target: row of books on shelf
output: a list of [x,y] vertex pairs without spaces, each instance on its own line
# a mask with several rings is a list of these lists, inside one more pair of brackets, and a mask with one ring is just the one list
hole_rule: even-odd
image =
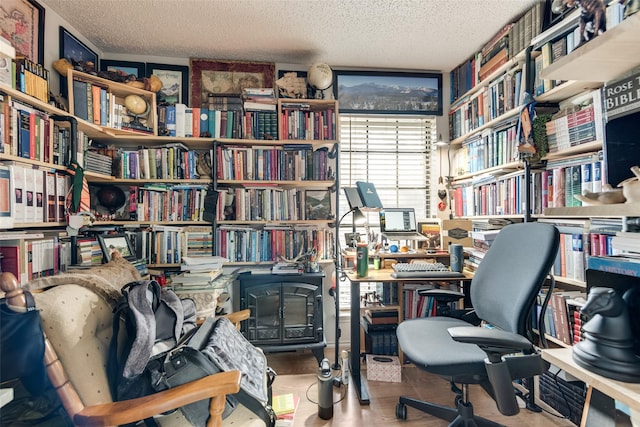
[[473,180],[457,181],[452,191],[452,209],[456,216],[501,215],[519,215],[524,213],[525,197],[526,199],[524,171],[511,172],[502,170],[501,174],[491,177],[489,182],[484,182],[480,184],[474,184]]
[[259,111],[247,109],[238,99],[238,103],[226,103],[219,105],[211,104],[207,107],[190,107],[179,103],[172,106],[158,106],[158,113],[160,134],[165,134],[169,136],[184,137],[238,138],[263,140],[268,139],[277,139],[277,114],[275,110],[275,104],[273,104],[273,111]]
[[329,180],[334,178],[335,170],[335,161],[331,159],[327,148],[319,148],[314,150],[311,145],[302,144],[293,144],[279,147],[216,146],[216,152],[218,160],[216,170],[217,178],[223,180]]
[[474,173],[486,169],[514,162],[519,159],[518,154],[517,125],[515,121],[507,121],[500,126],[492,129],[486,129],[480,133],[469,138],[463,143],[461,148],[454,153],[455,163],[459,165],[464,164],[464,170],[470,173]]
[[449,113],[450,129],[451,140],[457,138],[481,126],[502,115],[518,106],[523,95],[523,72],[521,68],[514,68],[513,70],[502,75],[467,99],[463,98]]
[[581,307],[586,303],[587,295],[585,291],[555,291],[551,293],[544,317],[544,324],[543,329],[537,322],[541,312],[543,302],[549,291],[545,290],[538,295],[535,328],[540,331],[544,330],[546,334],[560,341],[569,347],[581,340],[581,330],[584,320],[580,312]]
[[110,150],[114,159],[113,172],[115,177],[129,179],[189,179],[210,178],[210,176],[199,176],[202,169],[198,167],[200,163],[204,164],[209,161],[211,152],[191,150],[180,143],[173,143],[160,147],[150,148],[142,147],[135,150]]
[[604,137],[604,124],[600,90],[596,90],[572,99],[560,104],[560,109],[546,124],[546,131],[548,146],[548,152],[553,153],[565,150],[592,141],[602,141]]
[[205,185],[189,184],[172,185],[168,184],[146,184],[140,187],[134,186],[124,187],[125,194],[129,194],[129,201],[122,215],[122,219],[155,222],[178,221],[202,221],[204,213],[204,200],[207,194],[207,189]]
[[68,165],[71,158],[70,130],[59,126],[50,114],[14,99],[8,95],[0,93],[0,147],[0,153],[6,154],[27,159],[60,165]]
[[317,111],[312,109],[309,104],[301,103],[299,104],[287,104],[283,106],[280,116],[280,127],[279,131],[280,139],[285,140],[289,139],[310,140],[337,140],[336,117],[336,112],[334,108],[329,108]]
[[618,268],[630,271],[637,270],[633,275],[640,276],[640,231],[622,231],[624,227],[622,218],[593,218],[589,220],[555,219],[539,218],[540,222],[552,223],[560,231],[560,247],[552,271],[554,275],[582,282],[585,282],[585,269],[601,269],[600,267],[610,264]]
[[219,197],[217,203],[217,220],[252,221],[284,221],[307,220],[324,220],[334,218],[332,207],[332,193],[328,190],[310,190],[288,189],[270,187],[268,188],[245,188],[229,189],[225,195],[232,195],[233,200],[230,204],[226,201],[228,197]]
[[590,193],[600,193],[605,186],[606,171],[602,170],[606,164],[602,159],[602,152],[596,152],[579,155],[557,160],[548,160],[546,169],[542,171],[535,171],[532,177],[535,194],[543,208],[553,208],[582,206],[583,202]]
[[111,93],[107,87],[91,81],[85,80],[75,77],[72,84],[73,106],[73,112],[76,117],[97,125],[118,128],[122,128],[122,120],[127,114],[126,108],[123,105],[116,102],[116,97]]
[[450,72],[451,90],[451,103],[453,103],[507,62],[525,49],[542,30],[544,8],[544,4],[537,3],[514,21],[504,26],[476,53],[466,61]]
[[216,255],[226,258],[233,262],[270,262],[279,261],[283,258],[292,259],[296,257],[301,253],[307,253],[313,250],[318,254],[317,259],[322,260],[331,259],[335,251],[335,234],[330,230],[305,226],[292,227],[280,226],[264,226],[259,229],[248,227],[221,225],[215,231],[215,241]]
[[[440,285],[429,284],[427,280],[425,283],[405,283],[403,286],[403,308],[404,320],[422,317],[428,317],[435,316],[438,308],[434,297],[420,295],[420,291],[440,288]],[[451,290],[455,291],[459,291],[457,284],[452,283],[449,285]],[[450,303],[451,308],[456,308],[456,303]]]
[[10,86],[45,103],[49,103],[49,89],[50,71],[40,64],[30,60],[27,56],[17,55],[11,65],[13,75],[15,79]]
[[57,223],[66,221],[65,214],[65,202],[70,183],[70,178],[66,173],[52,171],[51,169],[28,166],[11,161],[0,164],[0,181],[5,188],[11,191],[6,207],[3,211],[4,215],[0,219],[0,228],[12,228],[20,224],[31,223],[41,223],[46,222]]
[[[541,214],[548,208],[582,206],[585,199],[589,203],[588,194],[601,192],[605,183],[604,163],[601,159],[602,152],[574,156],[564,159],[547,161],[547,169],[531,171],[530,207],[533,214]],[[522,214],[525,200],[525,178],[523,172],[507,169],[490,172],[492,173],[473,179],[457,180],[452,189],[453,208],[456,216]]]
[[42,277],[51,276],[66,271],[71,264],[71,252],[73,248],[70,241],[66,237],[64,232],[25,232],[3,231],[0,235],[0,260],[1,272],[12,272],[20,284]]
[[182,227],[158,225],[154,225],[149,228],[128,229],[125,233],[131,241],[135,254],[136,259],[142,260],[148,265],[167,264],[180,264],[187,257],[206,257],[212,254],[212,230],[210,226],[188,226]]

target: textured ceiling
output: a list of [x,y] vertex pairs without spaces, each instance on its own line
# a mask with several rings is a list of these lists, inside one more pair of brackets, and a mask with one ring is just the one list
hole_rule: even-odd
[[115,54],[186,58],[190,57],[274,62],[289,64],[309,64],[318,61],[327,63],[335,68],[386,68],[402,70],[449,71],[479,49],[502,26],[522,13],[538,0],[172,0],[38,0],[48,6],[105,53],[103,57]]

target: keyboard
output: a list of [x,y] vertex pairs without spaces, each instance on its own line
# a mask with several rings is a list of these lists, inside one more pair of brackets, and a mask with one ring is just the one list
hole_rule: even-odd
[[449,268],[443,264],[438,262],[434,263],[416,262],[412,263],[397,263],[392,266],[394,272],[391,273],[391,277],[396,278],[463,278],[464,274],[460,272],[456,272],[449,270]]

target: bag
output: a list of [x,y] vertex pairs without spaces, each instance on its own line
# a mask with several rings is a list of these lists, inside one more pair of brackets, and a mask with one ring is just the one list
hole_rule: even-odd
[[[195,328],[196,313],[195,304],[191,299],[181,300],[173,291],[161,288],[155,280],[140,280],[126,285],[121,289],[122,295],[114,311],[113,336],[110,344],[107,370],[113,399],[117,401],[140,397],[154,393],[153,380],[148,365],[160,363],[167,351],[175,347],[182,336],[187,332]],[[122,350],[118,349],[120,330],[120,324],[123,319],[126,332],[126,337]]]
[[[153,382],[155,391],[160,391],[170,388],[213,374],[220,372],[210,359],[200,351],[206,338],[207,329],[200,326],[186,342],[179,345],[167,353],[162,362],[149,367],[152,378],[158,378]],[[210,398],[190,404],[180,408],[183,413],[193,426],[205,426],[209,416]],[[227,395],[225,408],[222,415],[223,420],[230,415],[238,404],[237,400],[231,395]]]
[[25,388],[33,395],[39,395],[50,385],[46,371],[44,359],[45,342],[39,312],[36,308],[33,296],[26,290],[24,294],[27,302],[27,312],[16,312],[9,308],[4,298],[0,300],[0,381],[6,381],[14,379],[20,379]]

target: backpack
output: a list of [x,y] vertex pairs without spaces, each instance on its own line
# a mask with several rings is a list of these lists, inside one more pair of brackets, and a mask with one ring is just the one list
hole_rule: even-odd
[[[189,299],[181,299],[171,290],[162,288],[155,280],[141,280],[126,284],[121,290],[122,294],[114,310],[113,335],[110,345],[107,372],[114,402],[148,395],[154,393],[152,371],[148,366],[159,363],[165,353],[175,347],[183,335],[196,328],[196,312],[195,303]],[[120,327],[123,320],[127,337],[123,340],[120,334]]]

